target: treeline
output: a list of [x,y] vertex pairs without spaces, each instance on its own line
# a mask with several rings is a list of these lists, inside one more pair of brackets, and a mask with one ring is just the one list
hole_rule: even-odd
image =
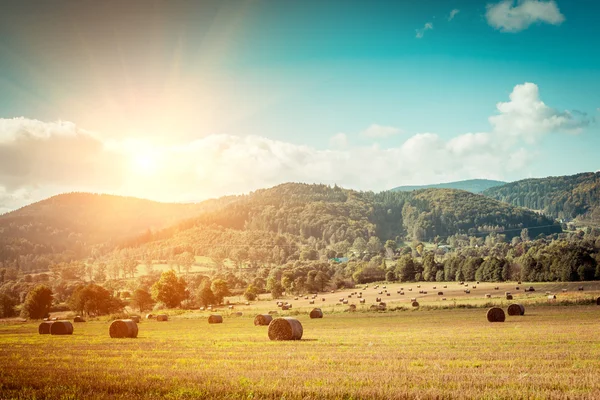
[[488,189],[482,193],[487,196],[517,206],[541,211],[546,214],[555,218],[570,220],[580,216],[591,218],[596,222],[600,221],[600,172],[594,173],[583,173],[570,176],[562,176],[537,179],[527,179]]

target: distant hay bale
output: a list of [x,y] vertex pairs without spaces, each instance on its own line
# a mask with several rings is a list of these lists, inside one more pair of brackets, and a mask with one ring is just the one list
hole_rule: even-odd
[[391,294],[390,293],[386,293],[387,296],[391,296]]
[[419,303],[417,301],[413,301],[412,303],[412,307],[419,307]]
[[323,318],[323,313],[321,309],[319,308],[315,308],[311,310],[310,314],[309,314],[311,319]]
[[428,292],[427,291],[423,291],[423,294],[427,294]]
[[294,300],[298,301],[296,300],[300,299],[298,297],[294,297]]
[[381,303],[378,304],[378,310],[383,311],[387,310],[386,309],[386,303],[381,302]]
[[491,294],[485,294],[485,298],[491,298]]
[[417,301],[416,298],[411,298],[410,301],[412,302],[416,302]]
[[372,305],[368,308],[372,311],[378,311],[379,309],[378,305],[374,304]]
[[409,288],[408,291],[412,291],[412,288]]
[[520,290],[519,286],[516,286],[515,288],[516,290]]
[[168,316],[165,314],[160,314],[156,316],[156,320],[159,321],[168,321]]
[[534,292],[536,290],[531,286],[527,289],[526,290],[530,292]]
[[141,317],[136,315],[132,315],[134,316],[130,316],[130,319],[134,321],[136,324],[141,322]]
[[238,317],[240,317],[244,314],[241,312],[234,312],[236,313],[232,313],[231,316]]
[[208,317],[208,322],[209,324],[213,324],[222,323],[223,321],[223,317],[220,315],[213,314]]
[[567,289],[563,288],[562,291],[563,293],[567,292]]
[[548,300],[554,300],[556,299],[556,295],[548,295]]
[[494,290],[499,290],[499,288],[500,287],[496,286],[495,285]]
[[501,308],[495,307],[491,308],[487,311],[487,320],[490,322],[504,322],[506,317],[504,312]]
[[344,305],[348,304],[348,300],[344,300],[343,303]]
[[273,320],[269,325],[268,332],[268,336],[270,340],[301,340],[303,333],[303,328],[301,324],[298,320],[293,318],[286,317],[284,318],[277,318]]
[[281,307],[282,311],[286,311],[290,309],[291,308],[287,305],[282,305]]
[[365,304],[366,303],[366,299],[362,298],[361,297],[360,302],[361,304]]
[[511,294],[507,294],[506,296],[506,300],[513,300],[513,296]]
[[131,319],[127,319],[125,320],[116,320],[112,322],[109,328],[109,334],[111,338],[136,338],[138,335],[138,327],[135,321]]
[[235,308],[234,307],[233,305],[229,305],[228,308],[229,309],[231,310]]
[[405,294],[403,290],[402,292],[401,290],[400,295],[404,295]]
[[156,317],[152,314],[147,314],[146,317],[146,319],[152,319]]
[[432,289],[435,290],[438,288],[435,286],[434,285]]
[[447,300],[444,296],[444,298],[442,298],[442,301],[446,301]]
[[520,285],[523,283],[520,281],[516,282]]
[[476,286],[474,285],[471,287],[474,289],[476,289]]
[[584,287],[583,286],[579,286],[578,289],[578,291],[583,291],[584,289]]
[[443,296],[443,292],[439,291],[441,292],[438,292],[439,297],[440,296]]
[[524,315],[525,309],[524,311],[524,306],[521,304],[510,304],[507,310],[509,316],[519,316]]
[[324,298],[321,299],[323,303],[325,301],[327,300]]
[[447,285],[444,285],[443,288],[447,288]]
[[74,316],[73,322],[79,323],[82,322],[87,322],[80,316],[76,316],[75,318]]
[[278,313],[278,311],[274,310],[272,310],[267,313],[270,315],[277,315]]
[[310,300],[309,303],[310,304],[314,304],[315,303],[314,300]]
[[73,333],[73,326],[70,321],[66,321],[62,320],[60,321],[55,321],[51,324],[50,329],[50,333],[53,335],[72,335]]
[[351,304],[349,307],[349,311],[353,312],[356,311],[356,306],[355,304]]
[[600,298],[599,296],[596,300],[596,305],[600,305]]
[[381,300],[381,298],[380,297],[376,297],[376,302],[380,302]]
[[478,281],[476,281],[476,284],[480,284],[480,282]]
[[400,294],[401,292],[401,290],[397,290],[397,294]]
[[420,288],[422,286],[418,285],[417,284],[417,288]]
[[38,333],[41,334],[50,334],[51,326],[54,322],[52,321],[45,321],[41,323],[38,328]]
[[255,317],[254,321],[254,325],[257,326],[267,326],[272,320],[273,319],[271,315],[267,314],[260,314]]
[[469,289],[465,289],[464,291],[466,294],[470,294],[470,290]]

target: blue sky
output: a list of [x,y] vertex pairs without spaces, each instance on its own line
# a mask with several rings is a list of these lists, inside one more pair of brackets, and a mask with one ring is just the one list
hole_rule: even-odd
[[600,53],[595,49],[600,33],[597,17],[600,7],[595,1],[373,1],[262,1],[246,2],[60,2],[33,3],[7,2],[0,17],[0,156],[0,212],[63,191],[82,190],[132,195],[166,201],[192,201],[232,193],[241,193],[288,181],[335,183],[357,189],[378,191],[404,184],[427,184],[459,179],[482,178],[510,180],[599,170],[596,153],[600,146]]

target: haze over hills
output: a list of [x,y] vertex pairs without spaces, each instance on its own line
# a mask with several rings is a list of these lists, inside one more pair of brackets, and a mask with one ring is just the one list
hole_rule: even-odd
[[469,180],[457,181],[437,184],[408,186],[401,186],[391,189],[393,191],[412,191],[422,189],[438,188],[443,189],[455,189],[468,191],[474,193],[480,193],[487,189],[503,185],[508,182],[494,180],[482,179],[471,179]]
[[600,221],[600,172],[587,172],[574,175],[521,180],[485,190],[482,194],[513,205],[541,211],[550,216],[562,219],[582,218],[592,221]]

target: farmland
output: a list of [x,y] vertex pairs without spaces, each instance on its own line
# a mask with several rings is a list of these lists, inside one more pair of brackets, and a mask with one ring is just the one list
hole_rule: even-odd
[[[429,293],[420,295],[421,308],[415,309],[397,293],[401,284],[386,285],[392,294],[384,300],[396,311],[376,312],[366,311],[382,287],[364,290],[368,305],[359,306],[357,313],[344,312],[348,306],[336,305],[339,299],[358,289],[320,295],[326,298],[323,319],[309,320],[310,300],[289,301],[295,306],[285,314],[296,316],[304,326],[302,341],[274,342],[268,340],[266,327],[255,327],[252,320],[257,313],[278,308],[271,299],[218,311],[225,317],[222,324],[209,325],[206,319],[209,314],[198,311],[172,310],[169,322],[146,320],[139,324],[138,339],[110,339],[108,333],[109,321],[101,319],[76,324],[73,336],[38,335],[36,322],[0,324],[0,363],[3,367],[0,383],[1,398],[270,398],[302,399],[307,398],[487,398],[594,398],[600,390],[600,341],[597,336],[600,307],[588,303],[598,293],[596,283],[585,282],[585,292],[577,292],[575,284],[535,284],[536,290],[533,294],[515,291],[515,301],[526,305],[525,316],[508,316],[505,323],[489,324],[485,318],[485,305],[508,306],[502,294],[515,283],[503,284],[490,300],[484,298],[494,284],[480,286],[467,295],[456,282],[420,284]],[[430,288],[448,286],[447,300],[442,302]],[[545,290],[557,292],[557,303],[547,302]],[[417,284],[403,285],[407,298],[409,286],[418,298]],[[240,310],[243,316],[234,316],[233,311]]]

